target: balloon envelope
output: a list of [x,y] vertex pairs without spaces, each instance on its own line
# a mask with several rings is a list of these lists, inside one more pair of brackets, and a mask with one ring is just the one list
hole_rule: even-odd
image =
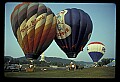
[[92,22],[90,17],[87,13],[80,9],[73,8],[71,9],[66,9],[61,11],[56,15],[57,19],[57,27],[56,29],[57,33],[55,39],[55,40],[57,44],[66,54],[68,58],[76,58],[79,52],[83,50],[84,47],[90,38],[92,31],[93,27]]
[[105,52],[105,45],[103,43],[99,42],[92,42],[88,44],[87,49],[89,56],[92,58],[93,62],[97,62],[101,59]]
[[18,4],[14,9],[11,15],[11,23],[13,32],[17,40],[25,55],[27,59],[37,59],[42,52],[47,49],[48,46],[50,45],[54,38],[56,33],[56,26],[57,20],[56,22],[56,17],[53,12],[52,12],[50,8],[46,7],[44,4],[40,3],[20,3],[22,4]]

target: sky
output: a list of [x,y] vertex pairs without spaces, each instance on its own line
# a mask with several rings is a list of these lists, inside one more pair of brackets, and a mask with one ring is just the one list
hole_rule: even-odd
[[[89,55],[87,51],[87,45],[91,42],[97,41],[101,42],[105,45],[106,51],[102,58],[99,61],[103,58],[116,58],[116,5],[113,3],[42,3],[44,4],[48,7],[56,14],[62,10],[68,8],[76,8],[81,9],[87,13],[88,13],[92,21],[93,25],[93,29],[92,34],[89,41],[88,41],[86,45],[83,49],[83,51],[79,52],[79,53],[76,58],[68,58],[66,54],[61,50],[54,40],[53,41],[47,49],[45,50],[44,55],[48,57],[59,57],[65,59],[69,59],[77,61],[81,61],[92,62],[92,60]],[[11,14],[14,9],[15,6],[21,3],[22,2],[9,2],[5,3],[5,24],[4,41],[4,56],[11,56],[15,58],[21,57],[25,56],[16,39],[13,33],[11,24],[10,19]]]

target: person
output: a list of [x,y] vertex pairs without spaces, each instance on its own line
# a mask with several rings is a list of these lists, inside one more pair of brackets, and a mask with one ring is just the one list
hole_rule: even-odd
[[19,71],[21,71],[22,67],[21,63],[19,66]]
[[30,68],[34,67],[32,66],[34,65],[30,64]]
[[70,64],[69,70],[76,70],[76,66],[72,61]]

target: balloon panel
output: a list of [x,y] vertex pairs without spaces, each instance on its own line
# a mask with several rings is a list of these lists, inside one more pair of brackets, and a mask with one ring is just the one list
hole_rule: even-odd
[[14,9],[11,15],[11,23],[13,32],[16,38],[24,53],[26,57],[26,58],[31,59],[36,59],[41,55],[43,51],[47,49],[53,40],[55,36],[56,32],[56,17],[53,12],[52,12],[50,8],[46,7],[44,4],[40,3],[23,3],[18,5],[14,8]]
[[89,52],[90,57],[92,58],[93,62],[98,62],[101,58],[103,55],[102,53],[98,52]]
[[105,45],[100,43],[90,43],[90,45],[89,43],[87,47],[88,53],[91,52],[99,52],[103,54],[105,53]]
[[93,27],[92,22],[88,14],[84,12],[84,11],[80,9],[73,8],[71,9],[66,9],[61,11],[56,15],[57,17],[57,33],[55,39],[56,42],[61,49],[65,52],[69,59],[70,58],[76,58],[78,53],[83,50],[84,47],[90,38],[91,32],[92,34],[92,29]]

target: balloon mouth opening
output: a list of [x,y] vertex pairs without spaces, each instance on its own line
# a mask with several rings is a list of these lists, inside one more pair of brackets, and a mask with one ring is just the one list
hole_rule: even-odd
[[68,56],[66,57],[71,58],[76,58],[77,57],[77,53],[75,52],[70,52],[65,54]]
[[40,56],[36,54],[36,55],[32,53],[33,54],[25,54],[26,59],[31,60],[37,60],[38,58]]

